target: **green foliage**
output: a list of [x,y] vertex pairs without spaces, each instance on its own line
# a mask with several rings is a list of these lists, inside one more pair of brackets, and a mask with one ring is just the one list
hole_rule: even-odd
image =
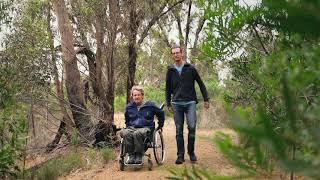
[[185,168],[172,167],[168,168],[168,172],[169,171],[171,175],[168,177],[166,178],[173,180],[181,180],[185,179],[192,180],[200,179],[215,180],[228,180],[235,179],[235,177],[229,177],[216,175],[215,173],[203,168],[197,167],[193,165],[192,168],[188,168],[184,167]]
[[91,148],[89,148],[86,153],[86,155],[87,155],[89,160],[92,161],[96,161],[97,159],[97,151],[95,149]]
[[160,86],[160,87],[149,86],[145,86],[144,88],[145,92],[145,100],[153,101],[154,102],[158,105],[161,106],[159,105],[165,101],[165,85],[163,82]]
[[[50,67],[49,61],[44,58],[48,47],[48,38],[46,32],[47,25],[44,10],[45,3],[41,1],[30,0],[23,3],[23,10],[15,10],[16,7],[7,8],[7,15],[13,16],[12,26],[7,36],[3,37],[0,62],[1,66],[0,79],[0,126],[1,152],[2,156],[0,169],[1,175],[8,174],[15,176],[19,168],[18,163],[22,156],[22,148],[25,142],[27,127],[25,120],[28,114],[26,110],[32,103],[29,101],[34,96],[41,100],[42,95],[46,92],[45,88],[48,84],[50,71],[48,67]],[[22,2],[15,2],[20,6]],[[4,1],[8,3],[12,1]],[[3,5],[1,0],[1,7]]]
[[15,166],[16,160],[21,158],[23,147],[25,142],[26,134],[26,126],[24,114],[26,113],[22,106],[18,104],[16,99],[17,95],[22,91],[18,83],[15,79],[17,78],[16,73],[16,69],[7,62],[3,56],[0,63],[0,177],[4,178],[8,175],[15,176],[20,167]]
[[114,103],[114,107],[116,112],[124,112],[126,104],[126,96],[124,95],[119,95],[115,97]]
[[111,149],[107,147],[103,148],[100,150],[101,156],[105,163],[106,162],[107,162],[113,158],[113,153],[112,149]]
[[57,158],[51,160],[47,162],[37,171],[37,176],[36,174],[37,179],[42,180],[53,180],[58,179],[59,176],[65,175],[69,173],[73,170],[75,170],[85,166],[85,162],[81,155],[80,155],[76,153],[71,153],[64,156]]
[[[107,148],[103,148],[99,150],[95,149],[89,148],[84,154],[75,152],[71,152],[67,154],[51,159],[40,165],[40,167],[36,170],[35,175],[36,179],[42,180],[53,180],[57,179],[62,176],[69,174],[71,172],[80,168],[90,168],[90,165],[95,165],[102,160],[99,157],[101,156],[103,163],[105,163],[112,159],[113,152],[112,149]],[[29,171],[24,173],[25,175],[24,174],[25,179],[27,179],[31,178],[31,173],[32,169]]]
[[5,39],[5,50],[4,52],[10,61],[18,70],[17,75],[20,76],[20,80],[21,84],[23,83],[25,89],[28,90],[42,87],[46,87],[50,78],[51,69],[51,65],[50,60],[45,58],[48,52],[49,46],[49,37],[47,33],[47,28],[48,26],[46,16],[46,8],[47,4],[43,1],[34,0],[30,0],[24,3],[25,7],[19,16],[15,17],[14,27],[9,35]]
[[[218,84],[218,80],[217,82],[216,78],[210,78],[204,79],[204,78],[202,79],[205,84],[208,94],[209,98],[212,99],[216,98],[217,97],[221,94],[221,89]],[[203,101],[203,98],[199,87],[196,83],[196,91],[197,97],[199,101]]]
[[[267,158],[263,152],[263,146],[258,146],[252,147],[256,149],[245,149],[233,144],[232,140],[230,136],[222,133],[218,133],[215,138],[214,141],[223,153],[233,164],[233,165],[242,169],[245,169],[249,174],[258,175],[259,173],[263,174],[263,172],[259,172],[259,169],[256,168],[257,166],[265,168],[267,170],[272,170],[273,167],[269,164],[267,164]],[[254,164],[252,160],[256,158],[257,160],[257,165]],[[252,151],[256,153],[258,154],[256,154],[252,153]]]
[[318,38],[320,35],[320,27],[316,25],[320,23],[319,17],[318,19],[319,14],[318,10],[319,6],[319,1],[315,0],[305,0],[301,1],[291,0],[290,1],[284,0],[263,0],[263,4],[265,8],[265,16],[269,21],[271,26],[272,26],[276,29],[280,30],[285,33],[292,34],[297,33],[303,36],[311,38]]
[[205,58],[225,61],[232,70],[232,78],[227,84],[224,96],[230,107],[229,111],[232,116],[232,126],[240,135],[240,144],[233,145],[230,138],[220,134],[216,141],[220,148],[235,165],[254,174],[270,175],[274,169],[279,167],[286,171],[290,171],[314,178],[319,178],[320,174],[315,170],[319,168],[319,145],[318,141],[320,124],[318,120],[319,114],[319,90],[320,86],[319,71],[320,66],[319,57],[319,27],[314,25],[319,21],[319,12],[314,10],[320,7],[317,1],[300,1],[266,0],[254,7],[246,7],[233,0],[221,0],[217,1],[202,2],[205,10],[208,21],[207,38],[202,47],[203,54]]

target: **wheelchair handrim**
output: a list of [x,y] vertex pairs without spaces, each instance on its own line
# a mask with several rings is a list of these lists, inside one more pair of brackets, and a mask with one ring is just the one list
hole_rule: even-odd
[[[153,148],[155,160],[156,160],[157,164],[161,165],[164,162],[165,158],[165,152],[164,141],[163,136],[161,132],[157,130],[157,131],[154,132],[154,134],[153,139],[154,137],[153,144]],[[157,136],[158,138],[159,135],[160,139],[158,139],[162,142],[158,142]],[[160,149],[160,154],[156,151],[159,149]],[[158,145],[158,143],[161,143],[161,145]]]

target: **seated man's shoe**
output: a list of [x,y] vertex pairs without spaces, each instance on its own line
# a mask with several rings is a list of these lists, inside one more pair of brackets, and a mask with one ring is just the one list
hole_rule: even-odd
[[181,164],[185,161],[183,156],[178,156],[177,161],[176,159],[175,164]]
[[129,157],[126,163],[129,164],[134,164],[135,162],[135,157],[136,159],[135,154],[129,154]]
[[136,156],[135,160],[135,164],[141,164],[142,162],[143,154],[139,153],[137,153]]
[[194,154],[189,154],[190,160],[190,161],[194,163],[195,162],[197,161],[197,158],[195,154],[193,153]]

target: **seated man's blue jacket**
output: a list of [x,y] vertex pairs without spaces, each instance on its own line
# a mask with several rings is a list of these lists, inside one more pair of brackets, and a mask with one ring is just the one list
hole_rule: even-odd
[[125,116],[125,121],[126,127],[143,128],[141,127],[153,128],[155,127],[154,118],[155,114],[157,116],[158,122],[159,127],[163,127],[164,122],[165,118],[164,111],[155,105],[153,102],[147,101],[146,103],[141,106],[139,110],[138,110],[136,105],[134,102],[130,102],[126,107]]

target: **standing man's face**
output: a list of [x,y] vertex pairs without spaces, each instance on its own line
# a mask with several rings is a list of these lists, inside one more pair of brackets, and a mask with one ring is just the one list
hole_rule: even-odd
[[143,101],[144,97],[144,96],[141,92],[137,90],[133,90],[132,95],[133,100],[137,105],[141,105]]
[[182,61],[182,56],[181,49],[179,48],[173,48],[171,51],[173,58],[176,63],[178,63]]

